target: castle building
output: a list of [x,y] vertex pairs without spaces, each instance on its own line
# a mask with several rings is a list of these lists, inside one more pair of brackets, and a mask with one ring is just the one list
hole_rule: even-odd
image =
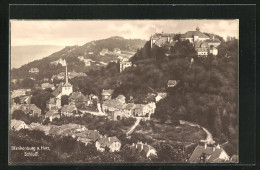
[[159,47],[163,47],[169,45],[167,46],[171,45],[169,46],[174,46],[174,39],[173,39],[175,35],[174,34],[162,33],[157,33],[153,35],[152,35],[150,39],[151,44],[151,48],[153,48],[156,44]]
[[197,26],[196,31],[189,31],[184,34],[181,35],[180,40],[188,40],[192,43],[196,42],[197,41],[204,41],[210,39],[210,37],[206,35],[201,32],[200,31],[199,26],[198,28]]

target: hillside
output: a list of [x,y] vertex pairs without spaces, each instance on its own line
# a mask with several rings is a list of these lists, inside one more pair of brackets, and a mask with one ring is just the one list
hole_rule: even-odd
[[38,60],[50,55],[55,52],[60,50],[65,47],[61,46],[45,45],[29,45],[27,46],[12,46],[11,49],[11,68],[18,68],[25,64],[26,64],[35,60]]
[[[114,55],[113,51],[115,48],[119,48],[123,54],[130,56],[134,54],[137,50],[139,48],[143,47],[145,41],[138,39],[125,39],[121,37],[111,37],[111,38],[93,41],[85,44],[81,46],[70,46],[66,47],[59,51],[54,53],[47,57],[33,61],[29,63],[24,65],[18,69],[12,69],[11,74],[13,78],[19,78],[34,77],[36,80],[45,77],[49,78],[53,75],[64,71],[64,68],[60,64],[56,65],[51,64],[51,63],[61,58],[66,59],[68,66],[68,71],[85,72],[91,70],[99,69],[103,66],[104,68],[110,61],[114,61],[118,59],[118,55]],[[86,59],[91,59],[91,66],[85,66],[84,62],[78,59],[79,56],[83,56]],[[35,67],[39,69],[39,74],[29,74],[29,69]],[[104,49],[108,49],[108,53],[103,55],[99,53]]]

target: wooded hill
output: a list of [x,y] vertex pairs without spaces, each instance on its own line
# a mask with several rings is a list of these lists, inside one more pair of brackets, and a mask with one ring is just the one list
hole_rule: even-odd
[[[99,69],[103,65],[99,63],[102,62],[108,63],[112,60],[116,60],[118,58],[113,55],[106,55],[102,56],[98,53],[103,49],[107,49],[112,52],[114,48],[118,48],[122,51],[130,52],[135,53],[137,49],[143,47],[145,41],[138,39],[125,39],[121,37],[111,37],[107,39],[98,40],[87,43],[82,46],[69,46],[57,52],[56,52],[49,56],[39,60],[34,61],[24,65],[17,69],[11,69],[11,78],[19,78],[34,77],[36,80],[44,78],[44,77],[49,78],[53,75],[57,74],[65,70],[61,65],[51,65],[50,63],[57,60],[61,58],[66,60],[68,64],[68,71],[84,72],[88,71],[92,69]],[[86,58],[92,59],[94,61],[90,67],[85,67],[84,62],[79,60],[77,56],[83,56]],[[34,68],[35,67],[40,70],[38,74],[30,74],[29,72],[30,68]],[[95,65],[100,64],[101,66]]]

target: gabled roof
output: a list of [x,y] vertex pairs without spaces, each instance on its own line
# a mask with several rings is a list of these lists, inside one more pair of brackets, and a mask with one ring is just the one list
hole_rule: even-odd
[[98,141],[99,142],[101,147],[105,148],[106,146],[109,147],[115,142],[117,142],[122,143],[120,141],[116,136],[110,137],[102,136],[104,137],[99,138]]
[[184,34],[181,35],[181,38],[193,38],[194,36],[198,36],[200,38],[211,38],[197,30],[195,31],[189,31]]
[[127,105],[125,104],[124,104],[116,100],[106,100],[106,102],[105,100],[103,104],[108,107],[111,107],[121,109],[125,107]]
[[69,105],[64,105],[61,109],[62,112],[69,112],[70,113],[74,111],[75,110],[76,110],[75,106]]
[[22,125],[26,123],[24,121],[12,119],[11,122],[11,128],[17,129],[18,128]]
[[215,151],[214,152],[213,147],[206,147],[206,148],[205,150],[205,146],[202,146],[198,145],[193,152],[189,160],[191,162],[200,162],[199,159],[199,158],[203,153],[207,155],[208,157],[209,155],[209,159],[205,161],[208,162],[212,162],[219,158],[220,155],[223,150],[222,148],[218,149],[220,148],[215,147]]
[[62,85],[60,83],[56,90],[51,93],[56,97],[62,92]]
[[86,97],[80,92],[73,92],[71,96],[70,95],[69,100],[86,100]]
[[56,99],[54,98],[50,98],[47,102],[47,104],[56,104]]
[[102,95],[113,95],[111,94],[115,91],[112,89],[104,90],[103,88],[102,93]]
[[131,103],[130,103],[126,105],[125,109],[130,110],[135,108],[135,104]]
[[50,110],[44,115],[48,117],[53,116],[59,115],[59,113],[55,110]]

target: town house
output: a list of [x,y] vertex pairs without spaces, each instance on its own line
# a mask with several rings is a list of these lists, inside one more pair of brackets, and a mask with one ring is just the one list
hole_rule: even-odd
[[115,136],[111,137],[101,136],[100,137],[96,142],[95,145],[98,151],[102,151],[101,152],[105,151],[105,148],[108,148],[110,152],[120,151],[121,145],[121,143],[119,139]]
[[24,121],[12,119],[11,121],[10,128],[12,130],[18,131],[22,129],[28,129],[28,125],[27,124],[26,125]]
[[229,156],[228,155],[223,148],[222,149],[219,145],[210,147],[206,144],[203,146],[198,145],[194,150],[190,158],[189,157],[189,162],[193,162],[202,163],[207,162],[216,163],[225,162],[229,160]]

